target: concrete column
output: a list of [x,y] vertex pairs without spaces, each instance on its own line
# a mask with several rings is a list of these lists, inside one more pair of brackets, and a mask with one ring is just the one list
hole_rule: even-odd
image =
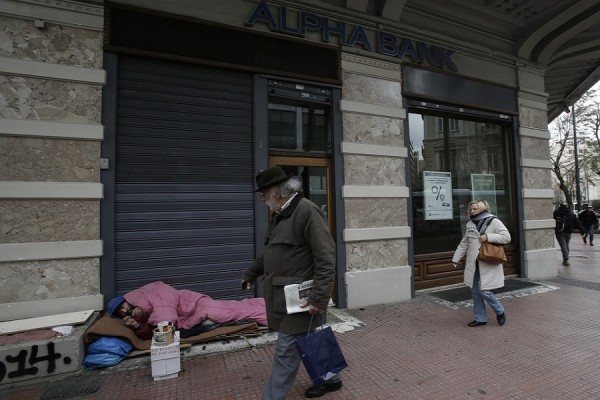
[[554,193],[552,189],[552,183],[548,124],[547,115],[547,100],[548,94],[544,92],[544,70],[526,66],[517,66],[519,86],[518,98],[519,112],[520,170],[523,184],[521,196],[523,202],[524,218],[522,228],[525,236],[524,263],[523,269],[525,277],[532,278],[546,278],[558,276],[558,266],[553,232],[554,222],[552,218]]

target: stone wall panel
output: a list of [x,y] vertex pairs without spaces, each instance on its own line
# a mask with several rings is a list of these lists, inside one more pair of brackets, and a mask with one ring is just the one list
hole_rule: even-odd
[[534,109],[527,107],[519,107],[519,119],[520,125],[535,128],[546,130],[548,129],[548,124],[547,115],[545,111]]
[[91,85],[68,82],[29,78],[6,75],[0,75],[0,118],[70,122],[86,123],[101,123],[101,86]]
[[99,258],[87,259],[54,260],[14,263],[0,263],[0,287],[4,288],[0,292],[0,303],[9,303],[73,297],[89,295],[97,295],[100,291]]
[[0,16],[0,56],[43,62],[98,69],[102,68],[103,48],[102,50],[103,33],[100,32],[46,23],[44,30],[35,27],[33,19],[24,20]]
[[529,230],[525,231],[525,249],[531,251],[535,250],[539,250],[551,248],[555,248],[557,252],[557,256],[559,258],[560,250],[555,244],[554,232],[550,229],[537,229],[533,230]]
[[408,264],[407,259],[407,241],[403,239],[395,239],[393,240],[381,240],[375,241],[351,242],[346,244],[346,260],[348,272],[357,271],[362,271],[372,269],[399,266]]
[[404,146],[403,120],[399,119],[377,116],[371,116],[346,112],[343,115],[343,129],[344,141],[368,144],[392,146]]
[[387,106],[391,107],[402,108],[401,83],[347,72],[344,72],[342,77],[343,79],[342,94],[343,99],[353,101]]
[[20,243],[89,240],[95,240],[99,239],[100,219],[100,205],[98,200],[0,200],[0,207],[3,211],[3,215],[0,221],[0,243]]
[[405,159],[390,157],[380,157],[346,154],[344,157],[344,173],[346,185],[376,185],[385,186],[390,185],[405,186]]
[[64,182],[100,182],[100,142],[75,140],[50,139],[23,137],[0,136],[0,180],[7,181],[41,181]]
[[552,171],[548,169],[528,168],[527,167],[522,169],[523,183],[523,189],[547,189],[553,187],[552,178]]
[[528,137],[521,137],[521,152],[524,158],[544,160],[550,160],[551,156],[550,153],[550,149],[547,139],[543,139]]
[[554,207],[553,209],[552,199],[526,199],[523,204],[523,207],[525,220],[535,220],[552,219],[553,215]]
[[364,199],[345,199],[346,213],[346,221],[345,226],[350,229],[359,228],[382,227],[394,227],[407,225],[407,220],[406,199],[390,198],[374,198]]

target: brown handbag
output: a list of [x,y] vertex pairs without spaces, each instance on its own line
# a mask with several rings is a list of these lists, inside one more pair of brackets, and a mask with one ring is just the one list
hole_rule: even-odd
[[491,243],[486,241],[486,242],[481,243],[478,259],[481,261],[492,264],[497,264],[506,262],[507,258],[504,249],[504,245],[500,244]]

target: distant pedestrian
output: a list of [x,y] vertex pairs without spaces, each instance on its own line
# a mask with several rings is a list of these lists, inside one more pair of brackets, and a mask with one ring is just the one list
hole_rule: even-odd
[[562,201],[560,204],[558,209],[554,211],[553,216],[556,222],[555,229],[555,235],[561,250],[563,261],[562,266],[570,266],[569,259],[569,251],[570,253],[569,244],[571,239],[571,235],[574,229],[578,229],[582,231],[579,221],[573,212],[569,208],[567,201]]
[[580,224],[582,228],[582,236],[584,244],[587,243],[587,239],[589,235],[589,242],[590,246],[594,246],[593,241],[594,233],[594,229],[598,227],[598,218],[593,210],[593,206],[588,205],[585,210],[580,213],[578,217]]
[[464,283],[472,289],[474,320],[468,323],[469,328],[487,324],[486,301],[496,314],[498,324],[503,325],[506,320],[504,308],[491,290],[504,286],[504,277],[503,264],[491,264],[478,260],[479,249],[482,243],[488,241],[492,243],[505,244],[510,242],[511,237],[506,227],[496,216],[489,212],[489,204],[484,200],[477,200],[469,203],[468,211],[470,218],[466,225],[466,232],[455,252],[452,261],[455,268],[466,254],[466,262],[464,272]]

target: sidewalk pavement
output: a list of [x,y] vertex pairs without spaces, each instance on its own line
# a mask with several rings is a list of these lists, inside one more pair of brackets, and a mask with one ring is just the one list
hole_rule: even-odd
[[[559,278],[536,281],[540,286],[499,295],[506,309],[507,323],[503,326],[497,325],[492,311],[488,308],[488,325],[474,328],[465,325],[473,319],[471,304],[443,302],[426,292],[418,293],[415,299],[404,302],[349,310],[331,310],[339,320],[333,326],[349,366],[343,373],[343,389],[323,396],[328,400],[353,399],[409,400],[480,399],[566,400],[600,399],[600,240],[595,247],[584,245],[579,235],[574,234],[571,243],[570,267],[559,267]],[[177,378],[154,382],[151,376],[149,356],[142,363],[126,360],[117,366],[98,371],[87,371],[81,376],[53,382],[0,390],[0,398],[11,400],[41,399],[56,400],[67,398],[90,399],[186,399],[223,400],[260,399],[263,387],[269,376],[274,349],[273,342],[215,354],[186,356],[182,360],[182,371]],[[70,382],[77,388],[92,384],[93,390],[78,396],[65,397],[50,388]],[[302,366],[288,399],[304,399],[303,392],[311,383]],[[557,246],[556,262],[559,266],[562,260]]]

